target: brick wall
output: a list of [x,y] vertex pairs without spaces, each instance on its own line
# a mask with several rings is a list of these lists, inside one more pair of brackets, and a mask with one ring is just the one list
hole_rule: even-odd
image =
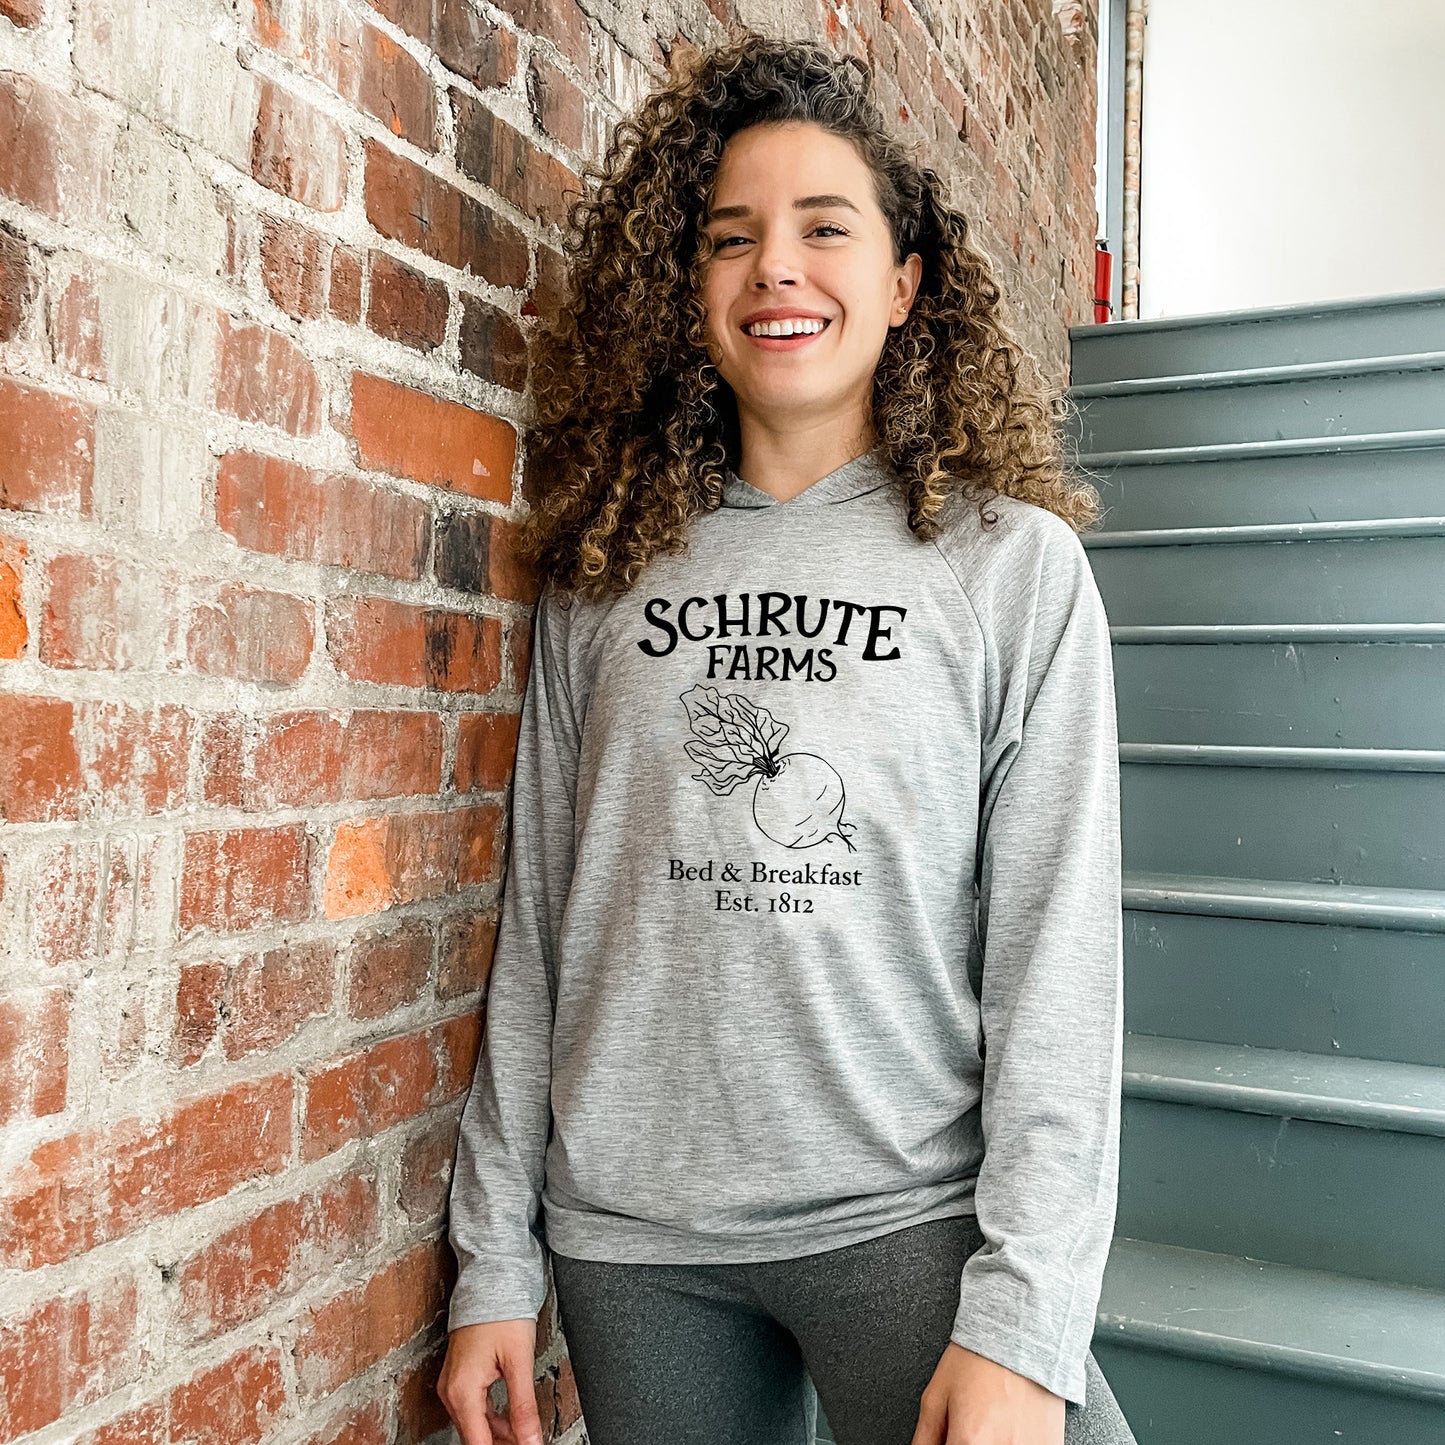
[[[535,589],[510,553],[522,502],[525,333],[558,293],[558,226],[578,168],[665,66],[672,47],[723,38],[724,0],[666,10],[656,33],[604,0],[113,0],[0,0],[0,1293],[0,1442],[412,1442],[443,1425],[433,1390],[450,1260],[440,1241],[450,1152],[478,1041],[506,836],[506,800]],[[1068,323],[1087,314],[1092,252],[1093,16],[1084,6],[886,3],[856,13],[792,5],[791,25],[873,57],[899,124],[973,204],[1034,349],[1058,373]],[[538,1396],[554,1439],[583,1438],[551,1300],[539,1331]]]

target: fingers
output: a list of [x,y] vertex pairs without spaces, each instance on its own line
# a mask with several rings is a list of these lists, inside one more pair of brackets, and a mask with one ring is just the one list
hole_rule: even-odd
[[512,1350],[503,1363],[508,1395],[508,1414],[518,1445],[544,1445],[537,1407],[534,1379],[534,1363],[532,1351]]
[[488,1389],[499,1374],[494,1365],[483,1365],[481,1356],[475,1350],[464,1355],[451,1340],[437,1384],[437,1393],[456,1426],[464,1445],[497,1445],[488,1418]]

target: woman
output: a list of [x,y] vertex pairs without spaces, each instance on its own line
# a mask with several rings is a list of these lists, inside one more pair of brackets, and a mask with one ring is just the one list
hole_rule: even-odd
[[[525,538],[543,579],[518,745],[510,854],[481,1055],[462,1123],[450,1229],[460,1266],[440,1391],[468,1445],[540,1440],[533,1390],[535,1320],[546,1294],[545,1246],[592,1445],[799,1445],[811,1441],[818,1398],[842,1445],[1034,1445],[1133,1440],[1088,1348],[1115,1214],[1121,1034],[1121,937],[1116,733],[1107,620],[1075,529],[1097,519],[1098,495],[1063,471],[1053,405],[998,322],[999,290],[935,179],[888,136],[857,71],[824,49],[752,36],[701,57],[618,129],[595,197],[573,207],[571,303],[537,349],[535,447],[548,481]],[[510,1417],[487,1394],[504,1379]]]

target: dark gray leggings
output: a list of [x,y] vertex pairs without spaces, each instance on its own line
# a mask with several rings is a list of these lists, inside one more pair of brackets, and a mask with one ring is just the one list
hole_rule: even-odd
[[[744,1264],[622,1264],[551,1255],[561,1328],[566,1337],[590,1445],[813,1445],[819,1398],[838,1445],[911,1445],[922,1395],[947,1345],[958,1305],[958,1281],[965,1261],[984,1241],[975,1217],[970,1214],[914,1225],[871,1240],[801,1258]],[[1086,1404],[1065,1403],[1065,1445],[1137,1445],[1092,1351],[1086,1358]]]

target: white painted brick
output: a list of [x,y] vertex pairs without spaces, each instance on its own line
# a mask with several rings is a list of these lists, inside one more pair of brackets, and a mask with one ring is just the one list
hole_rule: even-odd
[[208,0],[191,0],[188,9],[162,0],[130,0],[123,6],[104,0],[80,0],[75,17],[75,62],[86,82],[165,126],[201,144],[206,150],[248,172],[258,109],[259,78],[241,66],[238,56],[215,38],[212,27],[224,27],[226,14]]
[[175,143],[133,126],[123,133],[117,146],[113,193],[119,214],[131,231],[153,251],[187,268],[211,276],[219,275],[225,264],[227,240],[226,222],[218,210],[216,192]]
[[211,396],[218,336],[216,310],[175,291],[116,268],[106,268],[97,280],[102,349],[108,380],[116,390],[152,404],[168,399],[205,407]]
[[106,528],[157,537],[182,538],[201,528],[203,495],[210,461],[202,424],[152,417],[129,411],[106,409],[97,416],[94,506],[97,518]]

